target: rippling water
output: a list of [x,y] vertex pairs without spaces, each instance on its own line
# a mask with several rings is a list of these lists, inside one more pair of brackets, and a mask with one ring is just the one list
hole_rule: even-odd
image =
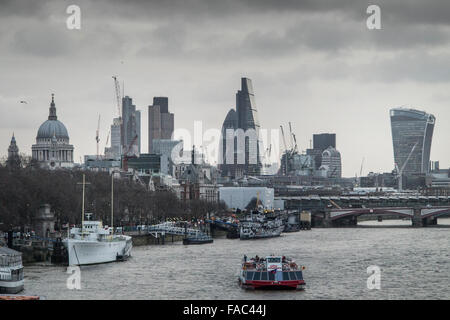
[[[196,246],[184,246],[181,242],[162,246],[146,246],[133,248],[132,257],[126,262],[81,267],[81,290],[69,290],[66,286],[66,267],[44,266],[34,265],[25,267],[25,294],[37,294],[49,299],[450,299],[450,228],[403,228],[402,225],[409,225],[410,221],[387,221],[381,223],[399,226],[392,228],[329,228],[285,234],[278,238],[243,241],[239,240],[217,239],[211,244]],[[304,277],[307,284],[305,291],[245,291],[238,286],[237,279],[240,263],[244,254],[264,256],[272,253],[293,257],[298,263],[306,266]],[[381,290],[367,290],[367,276],[366,268],[374,264],[381,268]],[[375,221],[368,221],[363,225],[381,225]],[[439,223],[450,224],[450,219],[440,219]]]

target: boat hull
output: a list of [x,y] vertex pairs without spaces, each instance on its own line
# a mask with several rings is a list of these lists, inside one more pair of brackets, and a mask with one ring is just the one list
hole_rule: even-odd
[[185,238],[184,240],[183,238],[183,244],[186,245],[198,245],[202,244],[213,243],[213,239],[202,240],[196,239]]
[[276,281],[256,281],[258,280],[248,281],[250,280],[243,281],[239,278],[239,284],[243,289],[260,290],[304,290],[305,286],[305,280],[298,280]]
[[24,280],[22,279],[23,280],[11,281],[6,281],[0,280],[0,293],[5,294],[16,294],[24,290]]
[[124,240],[116,241],[90,241],[71,239],[66,239],[62,242],[68,253],[68,261],[69,265],[84,265],[105,263],[126,260],[131,255],[132,243],[131,237],[124,236]]

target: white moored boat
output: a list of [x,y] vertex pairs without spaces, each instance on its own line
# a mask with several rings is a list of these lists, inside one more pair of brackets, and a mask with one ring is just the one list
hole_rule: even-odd
[[67,248],[69,265],[80,265],[104,263],[125,260],[130,256],[132,247],[132,240],[130,236],[120,235],[112,235],[109,228],[103,228],[101,221],[83,221],[83,228],[71,228],[69,237],[63,240],[63,245]]
[[[132,245],[132,237],[123,235],[114,235],[114,228],[103,227],[102,221],[84,221],[84,212],[85,176],[83,174],[82,222],[81,228],[72,228],[69,233],[68,237],[62,241],[68,253],[68,261],[69,265],[81,265],[105,263],[110,262],[126,260],[131,255]],[[111,223],[113,227],[113,189],[114,178],[112,175],[111,194]],[[93,214],[85,214],[90,217]]]

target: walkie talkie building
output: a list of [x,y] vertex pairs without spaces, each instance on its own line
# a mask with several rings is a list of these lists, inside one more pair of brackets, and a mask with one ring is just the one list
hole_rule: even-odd
[[436,119],[433,115],[418,110],[402,108],[395,108],[390,111],[392,133],[394,154],[395,163],[403,175],[425,174],[429,172],[430,153],[431,149],[433,133]]

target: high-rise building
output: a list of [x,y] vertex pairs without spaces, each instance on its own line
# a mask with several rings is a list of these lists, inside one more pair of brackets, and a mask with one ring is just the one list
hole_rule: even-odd
[[332,133],[323,133],[319,134],[313,134],[313,149],[307,149],[307,154],[313,156],[315,161],[315,165],[316,169],[319,169],[322,164],[322,155],[324,151],[330,147],[335,148],[336,148],[336,134]]
[[[122,112],[123,126],[122,141],[122,145],[125,150],[130,150],[130,154],[140,155],[141,150],[141,112],[136,110],[136,106],[132,104],[132,99],[128,96],[122,97]],[[131,145],[134,140],[133,147]]]
[[153,105],[148,107],[148,147],[149,153],[155,153],[154,148],[154,139],[171,139],[174,131],[174,114],[168,111],[168,97],[153,97]]
[[105,157],[109,159],[120,159],[120,158],[122,154],[121,135],[121,119],[119,118],[114,118],[111,127],[110,131],[111,137],[110,142],[111,140],[111,147],[106,147],[105,150]]
[[[243,175],[260,175],[262,165],[260,157],[259,135],[260,127],[256,105],[254,92],[251,79],[245,78],[241,78],[241,88],[236,94],[236,111],[230,110],[227,115],[222,127],[222,136],[219,151],[220,149],[219,159],[220,167],[223,176],[229,176],[233,178],[237,178]],[[232,150],[227,150],[231,144],[226,141],[233,142],[233,146]],[[234,129],[234,135],[227,134]]]
[[181,144],[180,152],[182,150],[183,142],[182,140],[160,139],[153,139],[153,154],[157,154],[161,156],[161,173],[166,174],[173,176],[175,175],[174,168],[174,162],[172,158],[172,153],[175,147]]
[[419,174],[426,174],[429,170],[430,155],[432,142],[432,138],[436,119],[433,115],[418,110],[402,108],[395,108],[390,111],[391,124],[393,144],[395,164],[398,169],[402,174],[407,176]]
[[342,176],[341,154],[335,148],[330,146],[323,152],[322,156],[321,169],[323,169],[327,171],[327,176],[330,178],[341,178]]
[[313,148],[315,149],[319,149],[323,151],[330,147],[336,148],[336,134],[324,133],[320,134],[314,134],[313,137]]

